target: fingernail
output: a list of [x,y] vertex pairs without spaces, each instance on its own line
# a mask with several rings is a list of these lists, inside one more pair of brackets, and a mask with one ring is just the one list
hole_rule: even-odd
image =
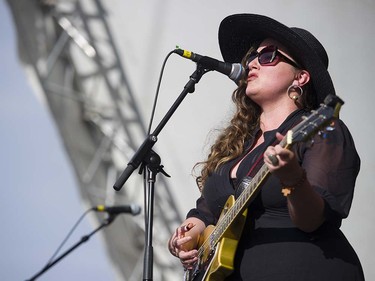
[[188,223],[188,224],[184,226],[184,231],[188,231],[194,227],[195,225],[192,223]]

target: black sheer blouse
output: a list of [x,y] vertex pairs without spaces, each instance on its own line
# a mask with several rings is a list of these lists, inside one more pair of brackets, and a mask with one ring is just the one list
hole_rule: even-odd
[[[347,217],[351,206],[356,178],[359,172],[360,162],[351,134],[343,122],[336,118],[333,124],[314,136],[311,141],[295,144],[293,148],[302,166],[306,171],[308,180],[315,190],[325,201],[325,210],[326,222],[335,227],[340,227],[342,218]],[[263,153],[267,146],[276,144],[275,132],[280,132],[284,134],[295,125],[300,122],[301,118],[306,112],[299,110],[290,115],[277,130],[265,132],[264,137],[265,141],[250,153],[248,153],[252,146],[253,140],[249,140],[246,144],[243,155],[222,165],[220,169],[207,178],[201,197],[196,201],[196,207],[188,212],[187,217],[196,217],[200,219],[207,225],[216,224],[228,196],[233,195],[235,190],[230,174],[231,169],[243,158],[237,172],[237,182],[250,173],[263,165]],[[261,191],[250,205],[249,212],[252,219],[252,228],[295,228],[289,216],[286,197],[281,193],[281,186],[277,178],[271,175],[264,184]]]

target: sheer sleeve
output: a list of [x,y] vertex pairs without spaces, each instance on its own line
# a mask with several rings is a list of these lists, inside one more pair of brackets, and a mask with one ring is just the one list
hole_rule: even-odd
[[298,153],[304,167],[307,173],[308,180],[315,190],[325,201],[325,214],[327,220],[340,220],[348,216],[353,197],[355,183],[360,167],[360,159],[356,150],[354,142],[348,129],[344,123],[340,120],[336,118],[333,130],[326,131],[316,135],[311,143],[307,143],[300,146]]
[[206,226],[216,224],[217,221],[216,221],[215,217],[210,211],[203,196],[201,196],[196,202],[196,208],[190,210],[186,216],[187,218],[191,217],[195,217],[201,220],[205,223]]

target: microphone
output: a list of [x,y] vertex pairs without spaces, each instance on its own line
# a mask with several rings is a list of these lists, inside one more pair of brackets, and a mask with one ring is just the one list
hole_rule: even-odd
[[117,206],[109,207],[103,205],[99,205],[92,208],[92,210],[99,212],[106,212],[110,215],[116,215],[122,213],[129,213],[133,215],[138,215],[141,211],[141,209],[139,205],[134,204],[130,204],[130,205]]
[[226,75],[237,84],[242,77],[245,73],[243,66],[239,63],[229,63],[220,61],[210,57],[200,55],[183,49],[177,48],[174,52],[185,58],[189,59],[195,62],[201,64],[205,68],[209,70],[214,70]]

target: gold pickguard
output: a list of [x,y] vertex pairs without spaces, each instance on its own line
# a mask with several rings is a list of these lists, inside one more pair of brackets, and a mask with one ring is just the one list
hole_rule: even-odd
[[[247,213],[247,209],[233,221],[228,228],[224,233],[222,238],[218,244],[216,245],[216,249],[214,255],[211,259],[207,271],[202,280],[209,281],[215,281],[224,280],[234,269],[234,259],[237,247],[245,222]],[[210,224],[205,230],[201,236],[199,242],[200,247],[209,237],[216,228]],[[233,205],[235,201],[234,196],[230,196],[227,201],[223,210],[220,216],[219,221],[225,214]],[[209,251],[203,254],[203,260],[210,260],[210,253]]]

